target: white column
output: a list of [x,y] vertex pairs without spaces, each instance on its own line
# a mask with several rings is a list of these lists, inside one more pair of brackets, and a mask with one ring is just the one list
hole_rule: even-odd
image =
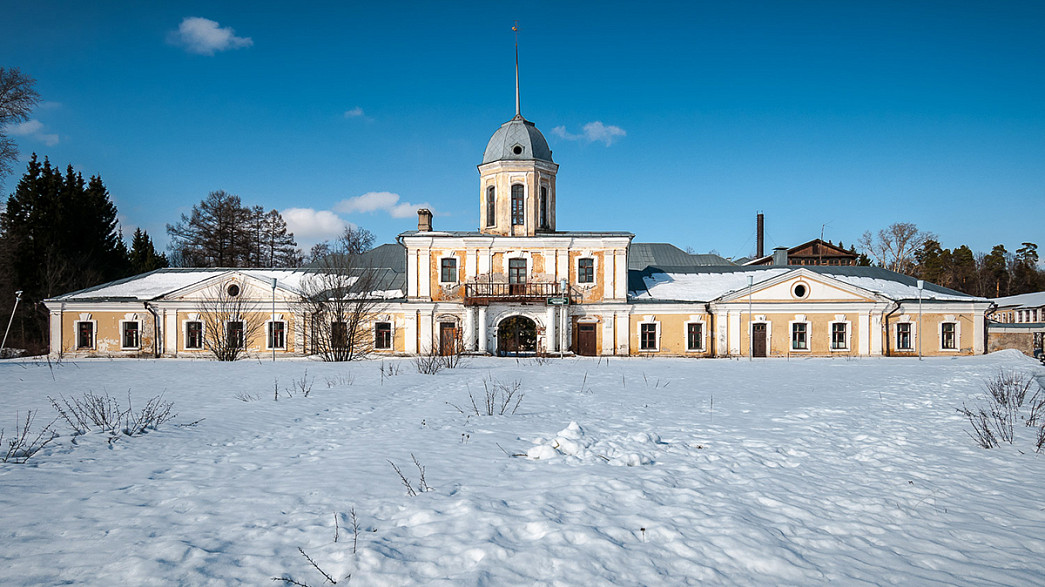
[[871,327],[870,313],[860,313],[858,316],[858,355],[863,356],[870,355]]
[[557,352],[557,317],[556,306],[551,305],[547,308],[545,336],[546,344],[546,352]]
[[466,307],[465,310],[463,322],[463,330],[462,334],[464,349],[466,351],[475,351],[475,321],[474,317],[475,313],[475,308]]
[[156,333],[155,336],[163,336],[162,356],[177,356],[179,330],[177,310],[172,309],[169,311],[165,309],[161,315],[161,333]]
[[[969,334],[973,337],[973,343],[972,347],[975,354],[983,354],[984,352],[986,342],[984,339],[984,332],[985,328],[984,319],[984,314],[981,312],[975,312],[973,315],[973,332]],[[958,348],[962,348],[960,344]]]
[[60,357],[62,353],[62,322],[63,314],[61,310],[52,310],[49,314],[49,329],[50,333],[49,350],[51,357]]
[[740,355],[741,335],[741,315],[737,312],[728,312],[728,332],[727,337],[729,341],[729,352],[733,355]]
[[483,354],[487,353],[487,308],[484,306],[479,306],[478,311],[478,352]]

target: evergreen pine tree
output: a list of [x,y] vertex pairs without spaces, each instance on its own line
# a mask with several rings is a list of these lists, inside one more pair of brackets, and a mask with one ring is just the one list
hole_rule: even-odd
[[147,232],[137,228],[133,234],[131,248],[129,254],[130,267],[132,274],[144,273],[157,269],[167,267],[169,263],[165,255],[159,254],[156,250],[153,242]]

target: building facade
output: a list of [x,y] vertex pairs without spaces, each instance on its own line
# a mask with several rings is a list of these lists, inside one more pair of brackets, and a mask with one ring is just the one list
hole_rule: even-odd
[[[368,353],[409,355],[454,352],[503,355],[534,353],[587,355],[716,357],[877,356],[957,355],[984,353],[986,300],[877,268],[848,266],[850,253],[816,240],[799,248],[808,265],[789,264],[787,250],[741,267],[713,255],[689,255],[667,244],[632,243],[633,234],[621,231],[581,232],[558,229],[556,215],[558,166],[543,134],[519,113],[494,132],[479,164],[478,231],[437,231],[429,211],[420,209],[417,230],[400,233],[396,243],[378,247],[360,266],[379,277],[362,297],[371,301],[360,321]],[[57,356],[204,356],[212,353],[207,339],[219,333],[241,347],[244,355],[301,356],[316,354],[320,332],[337,332],[302,301],[320,270],[210,269],[165,269],[46,300],[51,319],[51,354]]]

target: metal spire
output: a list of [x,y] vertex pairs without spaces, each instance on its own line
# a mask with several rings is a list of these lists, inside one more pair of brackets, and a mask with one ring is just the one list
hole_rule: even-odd
[[519,69],[518,46],[518,37],[519,27],[517,19],[512,28],[515,34],[515,93],[516,113],[516,117],[521,117],[520,97],[519,80]]

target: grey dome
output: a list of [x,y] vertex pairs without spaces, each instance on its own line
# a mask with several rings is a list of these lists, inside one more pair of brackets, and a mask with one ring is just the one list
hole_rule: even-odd
[[483,158],[483,164],[501,160],[540,160],[552,162],[552,152],[545,138],[532,122],[526,120],[520,115],[516,115],[513,119],[503,124],[492,136],[486,148]]

